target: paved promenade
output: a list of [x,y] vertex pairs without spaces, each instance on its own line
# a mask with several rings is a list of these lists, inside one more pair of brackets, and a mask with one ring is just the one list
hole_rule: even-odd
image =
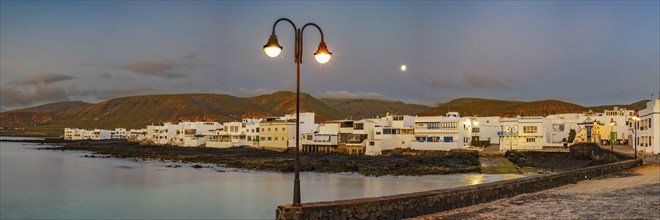
[[419,217],[414,219],[660,219],[660,163],[648,160],[649,164],[633,169],[593,179],[540,192],[521,195],[510,198],[459,209]]

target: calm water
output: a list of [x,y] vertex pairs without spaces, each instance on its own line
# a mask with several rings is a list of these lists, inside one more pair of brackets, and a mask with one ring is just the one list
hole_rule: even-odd
[[[189,163],[180,168],[168,168],[165,163],[149,162],[137,162],[125,159],[84,158],[85,152],[34,150],[44,145],[22,143],[0,142],[0,219],[46,218],[51,219],[134,219],[138,218],[159,219],[273,219],[277,205],[291,202],[293,174],[230,170],[226,172],[217,172],[215,168],[193,169]],[[460,186],[520,177],[520,175],[493,175],[471,174],[440,175],[417,177],[366,177],[354,174],[335,174],[301,173],[303,202],[319,201],[378,196]]]

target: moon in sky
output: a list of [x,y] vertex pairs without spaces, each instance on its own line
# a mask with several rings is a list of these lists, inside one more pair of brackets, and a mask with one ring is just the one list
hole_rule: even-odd
[[405,65],[401,65],[400,69],[401,69],[402,72],[405,72],[407,70],[407,66]]

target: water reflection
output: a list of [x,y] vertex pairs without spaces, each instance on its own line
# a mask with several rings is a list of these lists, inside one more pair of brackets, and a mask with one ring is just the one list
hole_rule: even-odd
[[[253,219],[274,218],[276,205],[291,203],[293,174],[288,174],[252,171],[248,172],[229,171],[217,172],[215,168],[192,169],[189,163],[180,168],[169,168],[163,163],[147,163],[121,159],[102,159],[81,157],[85,152],[42,151],[31,149],[38,145],[3,142],[0,151],[0,219],[50,218],[61,219],[84,218],[111,218],[115,219],[146,218],[190,219],[194,218],[219,219],[249,218]],[[327,174],[304,172],[301,176],[303,202],[320,201],[381,196],[468,185],[520,177],[520,175],[464,174],[411,177],[390,176],[378,177],[367,177],[354,174]]]
[[470,184],[468,185],[474,185],[484,183],[484,174],[473,174],[475,175],[466,176],[466,179],[467,177]]

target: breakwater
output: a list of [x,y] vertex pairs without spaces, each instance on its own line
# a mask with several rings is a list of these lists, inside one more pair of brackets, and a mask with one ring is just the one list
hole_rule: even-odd
[[379,197],[345,200],[321,202],[305,203],[300,206],[284,205],[278,206],[276,212],[276,219],[401,219],[407,217],[412,217],[474,205],[522,194],[544,190],[615,172],[641,166],[643,161],[641,159],[623,161],[556,173],[495,182],[455,188],[435,190],[413,193]]

